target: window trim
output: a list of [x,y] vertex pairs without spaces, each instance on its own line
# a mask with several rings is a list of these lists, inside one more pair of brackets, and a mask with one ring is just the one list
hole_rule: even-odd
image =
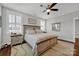
[[[14,17],[15,21],[14,23],[10,22],[9,21],[9,25],[15,24],[13,25],[15,25],[15,29],[10,29],[10,28],[9,26],[9,31],[15,33],[22,33],[22,16],[13,14],[9,14],[8,16],[10,21],[10,15],[13,15],[15,18]],[[17,16],[21,18],[19,23],[18,21],[17,23],[17,18],[18,20]],[[19,27],[16,26],[19,25]],[[11,18],[11,20],[12,20],[12,19]],[[11,27],[12,27],[12,26],[11,25]],[[18,28],[20,29],[17,29]]]

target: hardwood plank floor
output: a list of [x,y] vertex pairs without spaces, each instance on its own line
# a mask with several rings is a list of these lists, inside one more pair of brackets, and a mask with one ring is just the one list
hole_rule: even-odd
[[[48,50],[41,55],[42,56],[73,56],[74,52],[74,44],[62,41],[58,40],[58,44],[53,47],[52,45],[51,49]],[[24,43],[24,44],[19,45],[11,47],[12,46],[9,46],[6,48],[0,50],[0,56],[11,56],[9,55],[18,56],[27,56],[31,55],[32,57],[33,53],[32,50],[31,50],[27,44],[28,43]]]
[[0,50],[0,56],[10,56],[11,54],[11,46],[9,46]]
[[58,44],[53,47],[41,55],[42,56],[73,56],[74,52],[74,44],[62,41],[58,40]]
[[[52,48],[43,53],[43,54],[41,54],[41,56],[73,56],[73,51],[74,51],[74,44],[68,42],[60,41],[60,40],[58,40],[58,44],[53,47],[53,46],[51,47]],[[27,43],[25,43],[21,45],[17,45],[17,46],[12,47],[12,50],[11,50],[11,55],[15,56],[16,55],[16,56],[28,56],[31,55],[31,56],[33,55],[33,52],[31,52],[31,50],[27,44]],[[17,51],[17,50],[19,50]],[[18,52],[19,51],[19,52]]]

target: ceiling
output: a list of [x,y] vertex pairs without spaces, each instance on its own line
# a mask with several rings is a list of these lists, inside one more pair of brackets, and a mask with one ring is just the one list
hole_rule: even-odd
[[[10,8],[20,11],[25,13],[30,14],[34,16],[41,17],[39,18],[47,19],[59,16],[73,12],[78,11],[79,9],[78,5],[79,7],[79,3],[59,3],[52,8],[58,8],[60,10],[56,12],[54,11],[51,12],[50,15],[47,15],[46,12],[44,13],[41,12],[46,9],[44,7],[40,7],[41,4],[45,5],[46,7],[49,3],[2,3],[2,5],[7,7]],[[50,4],[51,4],[52,3],[50,3]]]

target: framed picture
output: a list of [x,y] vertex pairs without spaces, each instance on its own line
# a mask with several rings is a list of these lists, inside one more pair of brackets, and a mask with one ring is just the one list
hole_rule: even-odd
[[61,23],[59,22],[55,23],[52,23],[52,31],[60,31]]
[[37,20],[36,19],[28,18],[28,24],[37,24]]

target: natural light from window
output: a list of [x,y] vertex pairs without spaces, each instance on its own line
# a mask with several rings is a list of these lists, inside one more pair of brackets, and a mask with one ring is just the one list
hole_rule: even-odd
[[9,32],[12,33],[17,33],[17,34],[22,32],[22,25],[21,20],[22,22],[22,17],[17,15],[9,14]]
[[41,30],[43,31],[47,30],[45,28],[45,26],[46,21],[45,20],[41,20]]

